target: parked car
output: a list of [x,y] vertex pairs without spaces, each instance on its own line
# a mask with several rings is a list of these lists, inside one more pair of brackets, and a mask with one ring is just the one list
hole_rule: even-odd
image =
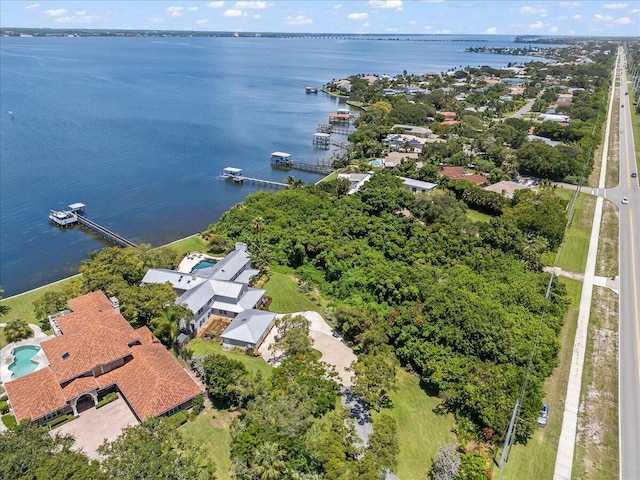
[[541,410],[540,414],[538,418],[537,423],[539,427],[545,427],[547,423],[549,411],[549,406],[547,403],[543,403],[543,406]]
[[635,178],[637,177],[637,173],[636,172],[632,172],[631,174],[631,178]]
[[628,204],[629,202],[628,198],[627,197],[623,197],[622,201],[620,202],[624,205]]

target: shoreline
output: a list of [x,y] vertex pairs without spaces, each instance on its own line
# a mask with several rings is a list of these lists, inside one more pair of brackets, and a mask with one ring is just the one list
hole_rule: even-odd
[[[3,297],[0,303],[25,295],[35,292],[42,289],[47,288],[80,276],[83,274],[77,272],[76,274],[45,284],[23,292],[7,297]],[[199,231],[198,233],[192,234],[182,238],[177,239],[169,243],[153,247],[153,249],[156,249],[170,246],[177,243],[200,235]]]

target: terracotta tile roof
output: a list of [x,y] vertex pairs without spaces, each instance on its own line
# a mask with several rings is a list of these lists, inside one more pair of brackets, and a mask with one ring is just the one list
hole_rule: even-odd
[[66,400],[70,400],[84,393],[94,390],[98,389],[98,384],[93,376],[89,377],[80,377],[75,379],[66,386],[62,388],[62,392]]
[[59,409],[64,408],[67,404],[61,388],[55,377],[52,370],[48,367],[14,380],[5,384],[7,394],[17,421],[29,418],[35,420],[49,413]]
[[478,174],[470,174],[463,177],[462,176],[463,179],[468,180],[479,186],[485,185],[487,182],[487,178],[482,175]]
[[74,312],[86,311],[93,312],[101,310],[109,311],[113,311],[111,303],[104,293],[101,291],[96,291],[71,299],[67,302]]
[[441,169],[440,173],[441,175],[453,180],[455,179],[459,179],[464,177],[465,173],[464,167],[460,166],[446,166]]
[[116,384],[140,420],[144,421],[146,418],[159,415],[176,406],[187,401],[203,391],[160,343],[153,344],[137,345],[132,347],[133,359],[123,366],[96,378],[101,388]]
[[146,326],[136,329],[136,333],[137,333],[143,345],[151,344],[156,343],[161,343]]
[[130,355],[130,349],[125,342],[114,342],[107,338],[102,338],[94,334],[61,335],[51,340],[40,343],[42,348],[58,381],[62,383],[81,375],[92,371],[94,367],[107,364],[118,359]]

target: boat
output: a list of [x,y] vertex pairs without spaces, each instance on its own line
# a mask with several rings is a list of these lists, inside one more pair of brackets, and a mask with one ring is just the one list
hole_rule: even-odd
[[56,225],[64,228],[70,225],[77,223],[77,217],[70,211],[61,211],[51,210],[48,216],[49,220]]
[[307,86],[305,90],[306,90],[306,93],[312,93],[317,94],[318,92],[318,88],[309,86]]

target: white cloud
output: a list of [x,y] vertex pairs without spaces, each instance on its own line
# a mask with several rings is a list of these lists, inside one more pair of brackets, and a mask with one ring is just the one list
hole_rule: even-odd
[[259,0],[255,0],[249,1],[242,0],[236,2],[234,6],[235,9],[265,9],[267,6],[267,2]]
[[578,21],[583,21],[584,19],[583,15],[577,14],[572,17],[572,18]]
[[558,27],[554,26],[553,26],[549,28],[548,33],[557,33],[559,29]]
[[614,18],[610,15],[594,14],[594,19],[597,21],[607,22],[611,22],[613,19]]
[[632,14],[636,14],[640,13],[640,9],[636,8],[632,9],[631,12]]
[[372,8],[377,9],[402,9],[403,5],[403,0],[369,0],[369,4]]
[[198,19],[197,21],[196,19],[196,24],[202,25],[205,24],[206,24],[210,21],[207,19]]
[[604,4],[602,8],[615,10],[624,9],[628,7],[628,4],[626,3],[613,3],[609,4]]
[[311,19],[303,15],[298,15],[296,16],[288,16],[284,18],[284,23],[288,25],[306,25],[314,23]]
[[559,6],[563,8],[576,8],[582,5],[580,1],[564,1],[559,3]]
[[545,24],[539,20],[534,23],[528,25],[528,28],[534,30],[541,29],[548,25]]
[[444,29],[437,33],[444,34],[451,34],[452,32],[452,31],[448,29]]
[[568,19],[569,17],[566,15],[560,15],[558,18],[558,20],[564,21]]
[[630,18],[628,17],[622,17],[615,20],[614,23],[624,25],[631,24],[632,22]]
[[420,0],[424,3],[440,3],[444,2],[444,0]]
[[251,17],[255,19],[260,19],[261,17],[261,15],[259,14],[255,14]]
[[88,13],[87,12],[86,10],[79,10],[74,12],[74,14],[77,16],[84,16]]
[[368,28],[370,26],[369,22],[366,22],[361,25],[364,28]]
[[434,28],[432,26],[428,25],[427,25],[423,27],[423,30],[426,31],[430,31]]
[[70,23],[87,24],[92,23],[97,20],[101,19],[101,17],[94,15],[88,15],[84,15],[66,16],[61,16],[57,17],[54,21],[58,23]]
[[541,17],[546,17],[547,15],[547,9],[544,7],[543,7],[524,6],[519,9],[519,13],[524,15],[535,14],[543,16]]
[[166,12],[168,16],[173,17],[179,17],[183,15],[182,11],[184,10],[184,7],[180,6],[171,6],[166,8]]
[[368,13],[352,13],[347,16],[347,19],[352,20],[360,20],[367,19],[368,17]]
[[341,4],[337,4],[333,6],[333,9],[340,9],[344,6]]
[[194,12],[199,10],[199,7],[195,6],[191,6],[193,7],[188,7],[187,10],[193,12]]
[[164,19],[159,17],[153,17],[149,19],[149,20],[154,23],[159,23],[164,22]]
[[417,21],[415,20],[411,20],[410,22],[409,20],[409,25],[413,25],[412,26],[417,24]]
[[497,27],[493,26],[486,29],[485,33],[490,34],[496,34],[497,32]]
[[208,7],[213,8],[220,8],[224,6],[225,2],[223,1],[212,1],[207,4]]
[[38,3],[35,4],[32,4],[25,7],[25,10],[32,10],[37,9],[42,5]]
[[238,17],[243,15],[243,14],[242,10],[236,9],[229,9],[224,12],[224,16],[227,17]]
[[63,8],[59,8],[61,9],[47,10],[45,13],[50,16],[56,17],[64,15],[69,11]]

